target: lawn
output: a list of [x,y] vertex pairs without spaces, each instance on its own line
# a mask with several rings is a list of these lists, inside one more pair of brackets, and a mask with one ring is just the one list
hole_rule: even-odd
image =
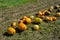
[[0,8],[9,7],[13,7],[18,5],[22,5],[27,3],[31,3],[37,0],[0,0]]
[[[27,25],[28,29],[22,32],[17,32],[17,33],[11,36],[6,34],[7,28],[11,27],[11,24],[13,21],[16,21],[18,25],[18,22],[22,16],[26,15],[26,16],[33,15],[35,16],[36,13],[40,10],[46,9],[48,8],[52,5],[54,6],[56,4],[60,3],[60,0],[55,1],[55,0],[46,0],[46,1],[45,0],[0,0],[0,8],[3,8],[3,10],[2,9],[0,9],[0,40],[60,40],[60,17],[57,17],[57,20],[52,22],[46,22],[44,21],[41,24],[36,24],[40,26],[40,29],[36,31],[33,31],[32,28],[34,24],[32,23]],[[48,16],[51,16],[55,14],[57,10],[54,10],[51,12],[51,15]],[[26,6],[25,4],[27,4]],[[22,5],[24,5],[23,7]],[[16,7],[16,6],[18,6]],[[7,8],[6,8],[7,7]],[[5,8],[5,9],[4,8]]]

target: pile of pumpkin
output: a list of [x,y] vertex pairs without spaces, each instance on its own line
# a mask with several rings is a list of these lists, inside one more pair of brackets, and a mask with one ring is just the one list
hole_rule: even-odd
[[[18,27],[17,28],[21,31],[23,31],[27,29],[28,28],[26,24],[29,24],[33,22],[36,23],[42,23],[44,18],[45,21],[55,21],[57,19],[56,16],[58,17],[60,17],[60,10],[57,11],[55,15],[55,16],[48,16],[46,15],[50,15],[52,11],[52,10],[57,9],[59,9],[60,7],[59,5],[55,6],[52,6],[48,9],[40,11],[36,14],[36,17],[32,16],[27,17],[29,16],[23,16],[20,20],[18,24]],[[18,23],[14,22],[12,23],[12,27],[10,27],[7,29],[7,33],[10,34],[15,34],[16,32],[15,27],[16,29],[17,24]],[[39,25],[34,25],[32,28],[35,30],[39,30]]]

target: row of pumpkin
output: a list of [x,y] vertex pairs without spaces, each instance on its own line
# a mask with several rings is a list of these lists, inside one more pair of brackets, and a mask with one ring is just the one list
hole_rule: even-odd
[[[59,5],[55,7],[54,6],[51,6],[49,9],[40,11],[36,14],[36,17],[34,17],[32,14],[31,16],[28,17],[27,16],[24,16],[20,20],[18,24],[18,27],[17,27],[20,31],[23,31],[26,30],[28,28],[26,24],[29,24],[33,22],[35,23],[42,23],[44,18],[45,19],[45,21],[55,21],[57,19],[57,17],[60,17],[60,12],[58,12],[55,14],[55,16],[51,16],[50,17],[45,15],[50,15],[52,10],[60,8],[60,6]],[[7,32],[8,34],[15,34],[16,33],[16,31],[14,27],[16,27],[17,26],[17,23],[15,22],[12,23],[12,27],[10,27],[7,29]],[[34,30],[38,30],[39,29],[39,25],[35,25],[33,27]],[[56,17],[56,16],[58,16]]]

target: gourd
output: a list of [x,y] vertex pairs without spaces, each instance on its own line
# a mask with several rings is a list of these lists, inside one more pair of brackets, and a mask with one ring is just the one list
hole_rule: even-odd
[[27,26],[23,23],[19,23],[18,25],[18,29],[21,31],[23,31],[27,29]]
[[17,33],[16,32],[16,30],[14,28],[10,27],[7,29],[7,33],[12,35],[13,34]]
[[34,23],[41,23],[43,20],[40,18],[36,17],[34,20]]
[[39,25],[34,25],[33,28],[33,30],[39,30]]

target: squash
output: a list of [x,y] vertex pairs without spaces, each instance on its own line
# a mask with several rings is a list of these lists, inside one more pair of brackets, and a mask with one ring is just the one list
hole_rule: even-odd
[[51,17],[46,17],[46,21],[53,21],[53,18]]
[[33,28],[35,30],[39,30],[39,25],[34,25]]
[[58,5],[55,6],[58,8],[60,7],[59,5]]
[[30,16],[29,17],[29,18],[34,19],[34,16],[32,15]]
[[16,33],[16,30],[14,28],[10,27],[7,29],[7,33],[11,35]]
[[17,23],[15,22],[13,22],[12,25],[14,27],[16,27]]
[[48,10],[44,10],[43,13],[45,15],[47,15],[51,14]]
[[18,29],[21,31],[23,31],[27,29],[27,26],[23,23],[19,23],[18,25]]
[[50,6],[50,9],[54,9],[54,6]]
[[23,23],[25,21],[21,20],[20,19],[19,23]]
[[22,20],[28,18],[27,16],[24,16],[20,19]]
[[60,17],[60,12],[57,12],[55,16]]
[[52,9],[48,9],[49,12],[52,12]]
[[42,18],[46,17],[44,16],[36,15],[38,16],[37,17]]
[[26,18],[25,21],[25,23],[29,23],[28,24],[32,22],[33,21],[29,18]]
[[44,14],[40,11],[36,14],[42,16]]
[[40,18],[36,17],[34,20],[34,23],[41,23],[43,20]]
[[56,19],[56,17],[52,16],[53,21],[57,20]]

